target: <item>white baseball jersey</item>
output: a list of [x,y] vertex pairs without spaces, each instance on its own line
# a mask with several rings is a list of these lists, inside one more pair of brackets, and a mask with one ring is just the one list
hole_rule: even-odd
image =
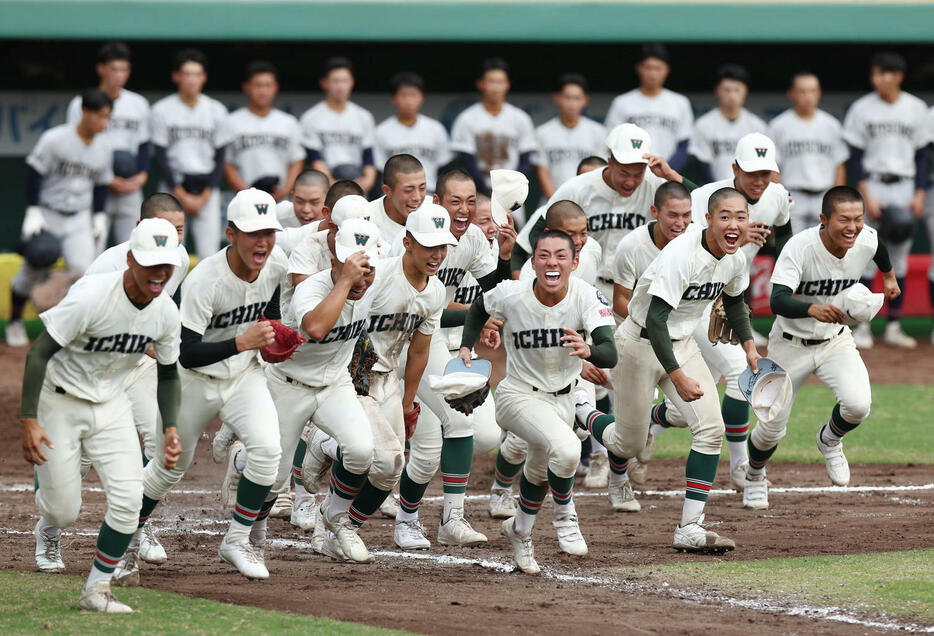
[[600,124],[586,117],[581,117],[577,125],[572,128],[565,127],[558,116],[535,129],[538,149],[533,159],[534,165],[546,166],[553,184],[556,188],[577,174],[577,167],[582,160],[590,156],[608,157],[608,150],[605,142],[608,131]]
[[314,221],[305,225],[301,225],[283,228],[283,231],[277,233],[276,240],[276,245],[281,248],[289,259],[296,247],[304,243],[313,235],[319,232],[322,227],[326,230],[327,226],[322,219],[321,221]]
[[235,165],[244,183],[248,186],[265,177],[278,177],[280,187],[284,187],[289,165],[305,158],[305,151],[301,143],[302,132],[299,124],[295,117],[277,109],[272,109],[268,115],[260,117],[245,107],[232,112],[226,119],[220,133],[222,139],[229,140],[225,160]]
[[655,259],[661,251],[654,243],[652,232],[658,231],[657,223],[654,221],[646,225],[642,226],[630,233],[620,241],[617,247],[614,259],[615,263],[614,283],[630,290],[634,290],[637,283],[642,274]]
[[[599,243],[592,237],[588,237],[579,254],[579,263],[577,268],[571,272],[571,277],[577,277],[589,284],[594,285],[596,281],[598,273],[602,265],[602,249]],[[529,280],[535,277],[535,273],[530,258],[523,265],[520,271],[520,275],[519,280]]]
[[[477,280],[471,272],[467,270],[454,292],[454,296],[450,300],[456,303],[469,306],[482,295],[483,291]],[[463,326],[441,328],[442,336],[448,344],[448,348],[453,351],[459,349],[463,330]],[[489,251],[492,262],[497,263],[499,256],[499,246],[495,240],[491,243],[487,241]],[[446,286],[446,298],[450,297],[451,287]],[[449,246],[448,254],[455,248]],[[487,263],[484,268],[488,267]]]
[[301,117],[300,121],[303,134],[303,142],[306,147],[319,150],[325,163],[331,168],[342,165],[363,165],[363,153],[365,149],[373,149],[375,142],[375,120],[369,111],[352,102],[348,102],[344,110],[340,112],[333,111],[324,100],[306,111]]
[[432,335],[439,329],[441,314],[445,306],[445,289],[436,276],[429,276],[427,286],[421,291],[414,288],[406,278],[402,264],[403,256],[379,260],[381,284],[372,292],[373,298],[366,330],[380,359],[374,366],[375,370],[385,372],[396,371],[401,353],[415,331],[427,335]]
[[836,118],[822,110],[817,110],[809,121],[802,118],[792,109],[788,109],[771,121],[767,134],[774,141],[781,170],[782,183],[790,190],[824,191],[833,186],[837,167],[849,158],[849,149],[843,138],[843,128]]
[[[749,214],[748,223],[761,223],[772,227],[784,225],[790,222],[793,202],[789,193],[781,184],[770,182],[763,193],[759,200],[754,203],[747,201]],[[706,215],[708,210],[708,202],[711,195],[718,190],[724,187],[734,187],[734,180],[732,178],[707,184],[691,192],[692,206],[692,222],[699,228],[707,227]],[[751,265],[760,247],[753,243],[749,243],[739,248]]]
[[484,173],[487,188],[490,187],[488,172],[492,169],[516,169],[519,165],[519,159],[521,154],[536,151],[537,147],[534,126],[528,114],[513,105],[506,103],[498,115],[493,115],[486,110],[481,103],[476,103],[466,109],[455,119],[451,134],[451,149],[456,151],[475,155],[479,169]]
[[573,276],[568,282],[567,295],[553,307],[544,306],[535,296],[533,290],[534,280],[516,281],[504,281],[484,294],[484,306],[491,317],[504,321],[502,337],[507,354],[507,377],[529,384],[543,391],[554,392],[565,388],[580,375],[582,364],[581,358],[570,356],[560,339],[565,335],[562,329],[567,328],[577,331],[586,338],[600,326],[616,327],[612,311],[608,302],[597,289]]
[[327,243],[328,230],[324,229],[306,235],[294,246],[289,256],[288,274],[297,274],[309,276],[331,267],[331,253]]
[[216,150],[227,145],[230,140],[222,137],[222,125],[228,115],[226,107],[219,102],[205,95],[200,95],[194,107],[186,105],[176,94],[163,98],[154,104],[152,110],[152,143],[165,148],[168,162],[176,183],[180,183],[184,175],[202,175],[211,173],[215,169],[214,156]]
[[[107,249],[95,259],[85,272],[85,275],[92,275],[117,271],[124,272],[127,268],[127,255],[129,251],[129,242],[125,242]],[[175,294],[187,274],[190,264],[190,257],[184,245],[179,244],[177,250],[181,266],[176,266],[171,277],[167,282],[161,295],[167,295],[170,299]]]
[[927,106],[920,98],[903,91],[899,98],[892,104],[887,103],[874,92],[864,96],[851,105],[844,120],[843,132],[846,142],[864,151],[863,168],[867,174],[891,174],[909,178],[915,175],[914,151],[924,146],[930,141],[926,125],[927,115]]
[[294,206],[292,202],[288,200],[284,200],[277,203],[276,208],[276,213],[277,219],[283,228],[296,228],[301,226],[301,224],[294,212]]
[[[308,340],[297,348],[292,358],[276,365],[280,372],[309,386],[328,386],[348,372],[347,368],[351,360],[356,340],[365,329],[374,295],[373,287],[379,283],[381,275],[378,267],[375,281],[359,301],[346,300],[336,323],[321,341]],[[304,316],[315,309],[333,289],[332,270],[328,269],[313,275],[301,282],[293,292],[291,325],[300,331],[305,338],[309,336],[300,327]]]
[[749,283],[749,274],[745,259],[740,252],[725,255],[718,261],[701,242],[707,231],[694,231],[678,236],[667,245],[643,273],[636,284],[629,306],[630,318],[644,328],[652,297],[658,297],[672,307],[667,324],[671,340],[690,338],[698,322],[702,319],[712,303],[722,292],[732,296],[743,294]]
[[651,137],[653,153],[668,158],[673,155],[679,142],[690,139],[694,119],[691,105],[687,97],[664,88],[658,96],[648,97],[637,88],[615,98],[611,104],[605,120],[605,127],[610,130],[623,123],[634,123],[648,132]]
[[78,135],[76,125],[64,124],[45,131],[26,159],[26,163],[42,176],[39,200],[40,205],[49,209],[73,213],[92,209],[94,186],[107,185],[115,178],[112,171],[112,149],[102,135],[96,135],[90,144],[86,144]]
[[765,133],[767,129],[766,123],[756,115],[742,108],[738,117],[734,120],[727,119],[718,108],[714,108],[696,120],[687,152],[709,166],[714,180],[733,179],[732,165],[734,161],[736,145],[740,138],[749,133],[756,132]]
[[[497,268],[497,253],[491,250],[490,244],[480,228],[471,224],[460,238],[456,246],[448,246],[446,255],[439,268],[437,278],[445,288],[445,307],[454,299],[458,289],[465,280],[465,276],[469,273],[476,280],[495,272]],[[393,244],[393,253],[397,253],[401,245],[402,236],[398,236]]]
[[52,357],[47,368],[46,377],[51,384],[62,388],[69,395],[95,403],[104,403],[124,391],[126,378],[135,370],[150,344],[154,345],[156,360],[162,365],[175,365],[179,354],[180,332],[179,310],[168,295],[163,292],[140,310],[130,301],[123,286],[123,271],[82,277],[74,283],[63,300],[39,316],[47,332],[63,348]]
[[[389,217],[385,209],[385,195],[369,202],[371,211],[368,220],[375,224],[379,230],[380,244],[388,247],[396,244],[396,238],[401,247],[401,237],[404,236],[405,228],[404,224],[400,224]],[[402,252],[392,252],[391,254],[396,255]]]
[[424,168],[429,193],[433,193],[437,182],[439,168],[450,162],[453,157],[447,132],[443,125],[436,120],[419,114],[412,126],[403,125],[394,115],[380,123],[375,129],[374,163],[381,170],[390,156],[401,154],[409,154],[417,158]]
[[[771,278],[771,285],[783,285],[789,287],[795,300],[817,304],[829,304],[833,296],[859,282],[877,250],[878,238],[876,230],[865,225],[853,245],[841,259],[833,255],[825,247],[820,237],[819,225],[802,231],[789,239],[777,260]],[[840,332],[840,324],[820,322],[810,317],[793,319],[783,316],[777,316],[778,326],[782,331],[804,339],[827,339]]]
[[[113,150],[121,150],[137,154],[140,145],[150,141],[151,133],[150,129],[151,113],[149,104],[145,98],[138,94],[123,88],[118,97],[114,100],[111,114],[107,128],[101,135],[109,144]],[[81,95],[73,98],[69,104],[66,114],[66,123],[77,125],[81,119]]]
[[[287,260],[281,248],[274,247],[257,278],[251,282],[244,281],[234,274],[227,261],[227,247],[203,260],[189,273],[182,286],[181,321],[182,326],[203,336],[203,342],[218,342],[232,339],[246,332],[252,324],[259,320],[287,269]],[[235,378],[256,362],[256,350],[247,350],[212,364],[194,369],[199,373],[221,379]]]

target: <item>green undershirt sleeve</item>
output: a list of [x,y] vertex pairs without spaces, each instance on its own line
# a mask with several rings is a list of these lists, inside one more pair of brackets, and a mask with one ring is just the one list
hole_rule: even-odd
[[734,297],[723,292],[722,296],[724,309],[729,323],[732,329],[739,337],[741,344],[752,339],[752,330],[750,322],[749,314],[745,306],[743,294]]
[[168,365],[157,364],[157,402],[162,421],[163,432],[168,428],[177,426],[177,419],[180,408],[181,386],[177,366],[175,363]]
[[466,318],[468,310],[456,309],[443,309],[440,321],[440,328],[449,328],[462,326]]
[[484,305],[482,296],[479,296],[472,304],[467,312],[466,318],[462,335],[461,348],[466,347],[472,349],[474,345],[479,338],[481,332],[489,317]]
[[599,368],[612,368],[618,363],[618,356],[613,334],[613,327],[605,325],[597,328],[591,333],[592,345],[590,345],[591,354],[586,360],[592,364]]
[[780,254],[784,246],[793,235],[791,221],[783,225],[774,227],[774,234],[777,254]]
[[36,418],[40,394],[48,363],[52,356],[62,348],[47,332],[43,331],[31,348],[27,355],[22,386],[21,413],[20,418]]
[[665,371],[669,374],[680,367],[674,355],[669,331],[667,325],[667,319],[673,308],[660,298],[653,295],[647,314],[645,327],[654,352]]
[[774,314],[790,318],[803,318],[808,317],[808,310],[811,304],[806,302],[800,301],[793,298],[791,288],[787,286],[778,284],[773,284],[770,299],[770,308]]
[[886,273],[892,270],[891,260],[886,247],[881,240],[877,245],[877,249],[873,257],[873,260],[881,272]]

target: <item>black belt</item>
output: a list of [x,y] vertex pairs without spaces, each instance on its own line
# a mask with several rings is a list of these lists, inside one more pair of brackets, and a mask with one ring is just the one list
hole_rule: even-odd
[[899,175],[888,173],[880,173],[872,175],[872,176],[877,179],[884,184],[890,184],[897,183],[901,181],[910,178]]
[[[845,328],[846,327],[841,327],[839,331],[835,335],[830,338],[824,339],[810,339],[798,338],[801,343],[806,346],[814,346],[826,343],[833,338],[842,334]],[[790,341],[795,339],[797,337],[785,332],[782,333],[783,338]]]
[[75,211],[63,210],[48,208],[48,209],[61,215],[68,216],[72,216],[77,214],[81,211],[79,210]]
[[569,394],[574,387],[578,384],[578,380],[575,379],[574,381],[565,387],[557,391],[546,391],[538,388],[532,385],[532,390],[536,392],[541,392],[551,394],[556,396]]
[[814,196],[822,195],[827,189],[820,189],[816,190],[812,189],[796,188],[788,188],[795,191],[801,192],[807,195]]
[[[643,328],[640,329],[640,337],[649,340],[649,335],[647,329],[643,327]],[[671,339],[672,342],[677,342],[681,339]]]
[[67,394],[67,393],[63,388],[59,386],[54,386],[54,391],[59,394]]

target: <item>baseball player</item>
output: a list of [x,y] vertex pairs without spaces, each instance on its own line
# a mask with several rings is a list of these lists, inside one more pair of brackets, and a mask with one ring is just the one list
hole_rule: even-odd
[[589,102],[589,84],[583,75],[572,73],[561,76],[552,98],[558,109],[558,115],[535,129],[538,149],[532,161],[535,166],[543,197],[546,201],[553,195],[556,188],[575,175],[580,161],[590,156],[606,154],[605,140],[607,131],[602,125],[582,115]]
[[[554,524],[564,551],[579,556],[587,555],[586,542],[581,534],[571,493],[580,452],[580,442],[574,431],[574,398],[572,394],[584,360],[599,368],[612,368],[618,360],[612,339],[613,313],[606,299],[593,287],[570,275],[578,261],[573,239],[561,232],[545,231],[538,238],[532,255],[536,278],[531,281],[505,281],[476,300],[469,311],[459,356],[469,366],[472,348],[489,316],[504,322],[503,337],[507,351],[507,375],[497,388],[497,418],[505,430],[512,432],[528,444],[528,456],[520,481],[520,505],[514,518],[503,521],[502,531],[511,543],[518,568],[527,574],[537,574],[540,569],[534,558],[531,534],[536,514],[550,486],[556,507]],[[592,338],[592,346],[585,342],[587,334]]]
[[371,209],[370,220],[379,228],[382,239],[388,245],[401,244],[401,235],[404,231],[407,216],[421,206],[427,196],[427,186],[425,170],[420,161],[411,155],[404,154],[391,156],[384,165],[383,174],[382,196],[370,202]]
[[159,461],[149,461],[144,471],[144,495],[138,523],[142,528],[161,499],[180,480],[193,460],[195,447],[205,428],[215,416],[220,417],[236,434],[244,446],[236,444],[229,451],[227,483],[232,483],[231,472],[240,478],[231,523],[219,547],[219,556],[251,580],[269,578],[262,556],[265,537],[265,519],[274,500],[263,503],[274,481],[280,455],[277,415],[255,352],[275,340],[272,326],[258,318],[279,319],[278,287],[288,265],[283,252],[275,247],[275,231],[282,230],[274,216],[275,202],[270,194],[253,188],[238,193],[228,206],[227,247],[199,263],[186,278],[182,290],[181,319],[182,325],[180,358],[183,387],[178,431],[183,449],[176,467],[168,469]]
[[537,148],[534,126],[531,119],[525,112],[506,101],[510,88],[509,67],[505,60],[498,58],[490,58],[483,61],[476,86],[481,96],[481,102],[468,107],[455,119],[451,132],[451,147],[483,193],[489,195],[491,188],[489,171],[493,169],[509,169],[516,170],[528,176],[532,167],[532,157]]
[[46,572],[64,570],[59,550],[61,531],[77,519],[81,504],[81,456],[86,454],[101,480],[108,506],[98,537],[94,562],[78,603],[79,608],[109,613],[131,613],[133,609],[115,599],[109,586],[115,569],[135,534],[142,490],[142,465],[136,433],[131,424],[131,405],[125,394],[126,383],[151,344],[158,367],[156,396],[164,430],[164,463],[171,469],[181,452],[175,419],[179,411],[180,384],[176,365],[179,349],[179,310],[163,291],[178,263],[177,234],[170,223],[161,219],[144,219],[132,233],[124,270],[80,278],[60,303],[40,316],[46,328],[28,354],[24,373],[21,416],[24,458],[36,466],[36,502],[40,515],[35,530],[37,560]]
[[375,132],[374,160],[376,165],[383,166],[391,156],[406,154],[416,157],[422,164],[432,194],[441,168],[452,161],[453,157],[447,132],[441,123],[420,113],[424,100],[424,80],[420,75],[409,72],[402,72],[394,75],[390,82],[392,103],[396,111],[395,115],[386,119],[377,126]]
[[[857,179],[865,205],[866,219],[878,229],[880,238],[889,251],[900,289],[904,289],[908,255],[911,248],[914,225],[923,214],[928,175],[927,166],[927,146],[930,140],[927,129],[927,106],[921,99],[900,89],[907,69],[904,58],[896,53],[882,52],[875,55],[870,62],[870,79],[874,92],[859,99],[848,109],[843,126],[844,138],[850,147],[850,166]],[[899,323],[903,299],[902,295],[890,300],[883,342],[890,346],[912,349],[918,343],[903,331]],[[868,348],[872,347],[872,336],[868,323],[862,323],[854,330],[857,347]],[[862,281],[869,288],[876,268],[871,265]]]
[[846,184],[846,161],[849,157],[849,150],[843,138],[843,131],[839,120],[819,108],[821,89],[818,77],[811,72],[799,72],[792,77],[787,96],[794,106],[785,111],[769,122],[768,135],[775,143],[784,186],[788,189],[795,204],[792,211],[792,219],[795,227],[806,228],[819,224],[823,193],[831,187]]
[[[353,64],[349,59],[342,57],[331,57],[323,63],[320,85],[325,94],[325,99],[306,111],[300,118],[303,134],[303,141],[313,167],[327,171],[336,179],[355,179],[366,193],[376,185],[377,169],[374,165],[375,121],[371,113],[350,100],[354,85]],[[322,160],[325,167],[315,165],[314,160]]]
[[[868,417],[871,405],[871,386],[865,366],[855,346],[852,332],[840,324],[848,316],[831,302],[832,296],[857,283],[871,260],[883,271],[885,295],[889,302],[900,294],[900,288],[885,246],[871,227],[864,226],[864,204],[859,192],[847,186],[835,186],[824,195],[820,226],[814,226],[796,234],[786,245],[776,263],[772,276],[771,307],[777,317],[769,336],[769,357],[787,372],[795,395],[812,372],[832,390],[837,400],[829,420],[817,433],[816,444],[824,458],[829,477],[835,485],[846,486],[850,479],[849,467],[843,451],[842,438]],[[749,438],[750,460],[743,500],[744,506],[756,509],[768,509],[768,485],[765,478],[766,464],[785,432],[794,401],[790,400],[773,422],[761,418]]]
[[[71,275],[76,278],[82,275],[94,258],[95,250],[92,229],[92,213],[104,214],[108,186],[113,179],[111,149],[102,134],[111,114],[112,100],[100,89],[87,89],[81,96],[81,118],[77,124],[66,123],[44,132],[27,158],[27,206],[22,226],[21,240],[28,241],[46,231],[61,243],[61,252]],[[45,276],[49,263],[31,263],[26,259],[11,282],[11,319],[6,328],[6,341],[9,346],[20,347],[28,345],[29,341],[22,319],[23,309],[33,289]]]
[[278,202],[286,197],[296,176],[301,172],[305,158],[305,151],[301,143],[302,134],[301,127],[295,117],[275,108],[273,104],[279,89],[277,68],[269,62],[257,61],[247,66],[242,87],[247,99],[247,105],[230,114],[221,129],[220,138],[229,140],[225,160],[225,179],[236,192],[253,187],[267,192]]
[[315,169],[308,169],[303,171],[296,177],[290,196],[290,200],[280,201],[277,205],[277,218],[284,229],[300,227],[324,219],[323,209],[330,184],[327,175]]
[[659,43],[641,46],[634,69],[639,79],[639,87],[617,97],[612,102],[606,116],[605,125],[610,130],[623,123],[632,123],[645,130],[654,142],[654,152],[667,160],[670,166],[677,171],[684,166],[688,158],[687,150],[694,119],[691,104],[685,96],[665,88],[664,84],[670,72],[670,58],[667,48]]
[[[147,181],[150,161],[150,106],[144,97],[124,88],[131,74],[131,50],[123,43],[111,42],[99,48],[95,70],[100,79],[99,88],[114,102],[107,128],[102,136],[113,150],[113,179],[109,185],[110,195],[107,199],[106,214],[94,213],[93,226],[96,254],[102,252],[106,246],[109,232],[113,229],[115,242],[126,242],[136,222],[143,196],[141,189]],[[66,112],[66,124],[77,125],[83,118],[83,95],[71,99]]]
[[697,160],[701,177],[704,183],[726,179],[732,176],[732,167],[737,141],[746,134],[753,132],[765,133],[767,126],[762,119],[745,109],[744,105],[748,94],[749,84],[749,73],[744,67],[734,64],[725,64],[717,69],[714,91],[719,105],[696,120],[688,149],[689,154]]
[[200,50],[186,49],[176,54],[171,76],[178,89],[177,93],[164,98],[155,103],[152,110],[152,141],[155,163],[161,174],[161,190],[171,192],[184,206],[198,259],[204,259],[216,252],[221,242],[220,183],[224,168],[226,146],[230,140],[221,136],[228,113],[225,105],[201,93],[207,78],[207,58]]
[[646,415],[652,402],[654,387],[661,389],[688,422],[694,440],[686,463],[686,492],[680,524],[675,529],[673,545],[678,550],[721,552],[734,549],[735,543],[703,527],[704,507],[716,473],[724,429],[716,385],[692,335],[698,322],[710,310],[711,302],[722,294],[729,321],[742,344],[748,365],[757,372],[759,356],[753,343],[749,321],[742,297],[749,280],[748,265],[740,250],[748,214],[745,196],[733,188],[722,188],[710,195],[706,229],[684,233],[667,244],[638,280],[628,305],[629,315],[616,331],[619,363],[611,372],[617,421],[584,404],[577,409],[578,418],[620,460],[635,457],[646,445],[649,421]]

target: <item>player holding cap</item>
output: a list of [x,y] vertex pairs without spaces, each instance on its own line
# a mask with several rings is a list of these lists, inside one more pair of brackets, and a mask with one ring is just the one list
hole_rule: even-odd
[[[22,225],[21,240],[27,242],[44,232],[53,235],[52,244],[60,241],[62,254],[71,275],[76,278],[82,275],[94,258],[95,252],[91,214],[103,215],[107,198],[107,188],[113,179],[111,149],[102,135],[111,114],[113,101],[100,89],[88,89],[81,94],[80,120],[77,124],[67,123],[45,131],[27,158],[27,206]],[[33,289],[44,277],[49,263],[30,262],[27,258],[11,282],[11,319],[6,328],[6,343],[15,348],[30,344],[22,319],[23,309]]]
[[842,126],[836,118],[819,108],[821,89],[818,77],[811,72],[800,72],[792,76],[787,95],[794,106],[785,111],[769,122],[768,135],[775,143],[782,174],[782,182],[789,191],[795,203],[792,212],[794,227],[807,228],[819,224],[823,194],[831,187],[846,184],[846,170],[845,163],[849,156],[849,150],[843,138]]
[[327,175],[320,171],[313,169],[306,169],[297,176],[290,194],[290,200],[280,201],[277,205],[277,217],[284,229],[300,227],[325,218],[322,211],[330,184]]
[[227,247],[199,263],[186,278],[182,289],[180,362],[183,385],[179,431],[183,450],[175,467],[168,468],[160,461],[151,461],[144,470],[144,496],[138,524],[143,527],[162,498],[180,480],[193,460],[196,444],[213,417],[220,417],[243,442],[230,447],[227,475],[241,473],[231,523],[219,547],[219,556],[252,580],[269,578],[262,556],[266,517],[273,501],[263,503],[274,481],[280,454],[277,415],[255,352],[275,340],[273,327],[259,318],[279,319],[279,283],[287,268],[286,257],[275,245],[275,232],[282,229],[275,217],[275,202],[270,194],[253,188],[237,193],[228,207]]
[[[612,368],[618,360],[612,340],[613,314],[607,302],[595,288],[570,275],[578,261],[573,240],[562,232],[546,231],[538,237],[533,254],[534,280],[502,282],[473,303],[469,311],[459,357],[470,365],[472,347],[489,317],[504,321],[503,333],[507,354],[507,376],[497,387],[496,417],[505,430],[512,432],[528,443],[528,456],[520,481],[520,505],[515,517],[504,521],[501,529],[512,545],[518,569],[529,574],[537,574],[540,569],[534,558],[531,535],[536,514],[550,486],[556,507],[555,528],[565,535],[561,548],[572,555],[587,555],[587,546],[581,534],[571,493],[580,453],[580,441],[574,432],[574,398],[571,394],[585,361],[601,368]],[[592,346],[584,342],[587,334],[592,338]]]
[[267,61],[254,61],[246,67],[242,89],[247,98],[247,105],[230,114],[221,129],[220,138],[230,141],[226,151],[224,172],[226,180],[235,192],[255,187],[271,194],[276,201],[283,200],[291,189],[295,177],[301,172],[306,153],[301,144],[302,130],[297,119],[273,106],[279,88],[277,67]]
[[159,368],[156,395],[164,429],[163,463],[172,469],[181,451],[176,425],[180,390],[177,368],[179,329],[179,310],[163,291],[175,267],[179,266],[177,233],[170,223],[161,219],[145,219],[132,232],[124,271],[84,277],[75,283],[61,302],[40,316],[46,328],[28,354],[24,375],[21,416],[24,458],[36,466],[36,503],[41,515],[35,529],[37,562],[41,553],[50,572],[65,569],[59,553],[60,529],[68,527],[77,519],[81,504],[81,455],[87,455],[101,480],[107,502],[107,511],[97,539],[97,551],[92,569],[78,602],[79,608],[110,613],[131,613],[133,609],[115,599],[109,588],[114,569],[134,537],[142,493],[142,466],[137,435],[130,423],[133,414],[124,390],[128,379],[151,344]]
[[696,121],[688,149],[689,154],[699,162],[699,170],[704,183],[731,178],[737,140],[747,134],[753,132],[765,133],[767,126],[763,120],[745,109],[744,105],[748,94],[749,84],[749,73],[744,67],[734,64],[725,64],[717,69],[715,91],[718,107],[710,110]]
[[732,188],[721,188],[710,197],[706,229],[685,233],[670,241],[637,281],[628,307],[629,315],[615,333],[620,362],[611,373],[615,394],[616,422],[585,404],[578,405],[577,416],[619,461],[636,456],[645,447],[650,420],[646,418],[656,384],[675,405],[691,427],[693,442],[686,466],[686,492],[680,523],[675,529],[673,546],[681,551],[722,552],[734,549],[735,543],[703,527],[704,507],[716,474],[724,429],[716,386],[692,334],[699,320],[709,312],[712,301],[721,294],[731,326],[739,336],[748,363],[755,373],[759,356],[752,339],[750,323],[741,298],[749,282],[747,261],[739,252],[748,214],[745,197]]
[[664,85],[670,71],[670,58],[667,48],[660,44],[642,45],[634,67],[639,79],[639,87],[617,97],[612,102],[606,116],[605,125],[609,130],[623,123],[632,123],[646,131],[654,141],[654,152],[667,160],[674,170],[680,170],[688,160],[687,150],[694,119],[691,104],[685,96],[666,89]]
[[[141,188],[147,183],[150,160],[150,106],[144,97],[125,88],[131,69],[131,54],[128,45],[118,42],[111,42],[101,46],[98,52],[95,70],[100,79],[99,87],[112,101],[113,108],[103,138],[113,150],[113,179],[109,186],[110,193],[106,202],[106,214],[100,214],[96,207],[93,219],[93,228],[96,253],[103,252],[112,226],[115,242],[125,242],[136,223],[143,196]],[[66,113],[66,123],[74,126],[83,120],[83,96],[77,96],[69,103]]]
[[172,70],[172,81],[178,86],[178,92],[157,102],[152,108],[152,140],[155,163],[162,177],[161,190],[171,192],[181,202],[188,217],[198,259],[204,259],[216,252],[220,244],[221,232],[220,199],[219,185],[223,174],[225,150],[229,140],[221,136],[222,126],[229,113],[223,104],[203,94],[202,90],[207,80],[207,58],[202,52],[194,49],[187,49],[179,52],[175,57]]
[[[777,317],[769,336],[769,357],[787,372],[795,395],[812,372],[833,391],[837,401],[829,420],[817,433],[816,443],[824,458],[829,477],[835,485],[846,486],[850,479],[849,466],[843,452],[842,438],[868,417],[871,405],[871,385],[865,365],[856,348],[851,330],[841,324],[848,316],[831,302],[834,296],[856,283],[871,261],[883,272],[885,295],[890,301],[901,293],[885,246],[873,228],[864,226],[864,204],[859,192],[847,186],[836,186],[824,194],[821,224],[798,233],[788,242],[777,260],[772,276],[771,308]],[[743,506],[756,509],[768,509],[768,484],[765,478],[766,464],[784,435],[794,401],[790,400],[773,422],[760,418],[749,439],[750,461],[743,498]]]
[[427,193],[426,172],[420,161],[411,155],[404,154],[391,156],[386,162],[383,172],[382,196],[370,202],[371,210],[370,219],[379,229],[383,242],[389,245],[401,242],[401,236],[404,232],[407,216],[420,207],[425,200]]

